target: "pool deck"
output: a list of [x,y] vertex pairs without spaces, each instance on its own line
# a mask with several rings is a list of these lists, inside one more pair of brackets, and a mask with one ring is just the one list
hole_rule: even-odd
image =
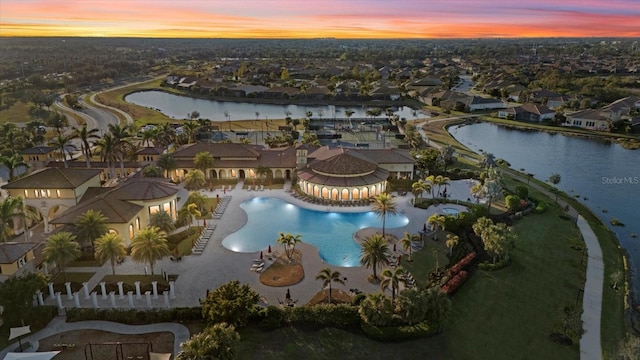
[[[283,288],[264,286],[259,280],[259,274],[251,270],[252,261],[259,257],[259,253],[237,253],[223,247],[221,243],[223,238],[241,228],[247,222],[247,215],[239,206],[243,201],[256,197],[269,197],[278,198],[302,207],[323,211],[352,212],[371,211],[371,206],[352,207],[328,206],[308,203],[294,197],[290,191],[290,183],[285,184],[285,188],[277,190],[249,191],[242,189],[243,183],[238,183],[234,189],[223,194],[221,190],[200,192],[211,198],[227,196],[232,197],[221,219],[207,219],[207,224],[212,223],[216,224],[216,229],[201,255],[184,256],[180,262],[172,261],[168,258],[158,262],[155,267],[155,274],[163,273],[179,275],[175,283],[175,299],[169,300],[172,307],[198,306],[200,299],[205,297],[207,289],[212,290],[229,281],[236,280],[249,285],[262,296],[265,303],[278,305],[279,300],[284,300],[287,287],[290,291],[292,298],[300,304],[306,304],[321,288],[321,282],[314,280],[320,270],[327,267],[340,271],[347,280],[345,285],[336,285],[335,288],[347,291],[353,287],[367,293],[380,291],[379,285],[369,283],[367,279],[373,270],[362,267],[338,267],[324,263],[319,256],[317,248],[303,242],[295,248],[302,250],[302,260],[306,278],[300,283]],[[449,203],[432,206],[427,210],[413,207],[411,194],[401,196],[394,193],[397,211],[408,217],[409,222],[407,226],[385,230],[389,234],[393,234],[399,239],[404,236],[404,232],[417,233],[429,216],[445,207],[464,210],[464,206]],[[138,264],[127,258],[125,262],[116,267],[117,274],[145,274],[145,264]],[[95,271],[96,275],[89,281],[89,288],[95,287],[103,276],[111,273],[110,265],[106,264],[100,268],[69,268],[68,271]],[[376,232],[380,232],[382,228],[364,228],[354,235],[360,240]],[[100,293],[98,297],[101,309],[110,307],[109,300],[101,298]],[[73,301],[62,294],[62,301],[65,307],[73,307]],[[145,296],[140,299],[135,299],[135,306],[141,308],[146,306]],[[82,307],[91,307],[91,301],[80,295]],[[163,296],[152,301],[155,307],[163,307]],[[126,297],[117,301],[118,306],[129,307]],[[181,189],[180,198],[184,202],[188,195],[185,189]],[[273,245],[272,250],[283,253],[282,245]],[[47,297],[46,302],[53,305],[56,301]]]

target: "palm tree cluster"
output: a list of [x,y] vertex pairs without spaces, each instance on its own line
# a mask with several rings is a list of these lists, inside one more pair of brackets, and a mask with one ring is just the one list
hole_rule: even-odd
[[286,255],[290,262],[293,261],[293,256],[295,252],[295,248],[298,243],[302,241],[300,234],[294,235],[287,233],[286,234],[281,232],[276,240],[276,242],[283,245]]

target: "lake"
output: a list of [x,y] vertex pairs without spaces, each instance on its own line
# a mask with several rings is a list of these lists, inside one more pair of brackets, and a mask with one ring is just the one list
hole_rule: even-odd
[[[608,225],[618,236],[621,245],[629,255],[634,298],[639,299],[640,281],[640,238],[632,238],[631,234],[640,234],[640,150],[627,150],[616,144],[545,132],[516,130],[487,123],[469,125],[449,127],[449,132],[462,144],[477,152],[483,150],[508,161],[513,169],[518,170],[524,168],[526,173],[533,173],[535,178],[545,181],[554,173],[561,174],[561,182],[557,185],[563,191],[578,198]],[[613,218],[619,219],[625,226],[611,226],[609,222]]]
[[[177,119],[185,119],[194,111],[199,112],[201,117],[219,122],[226,121],[225,112],[229,114],[229,120],[256,120],[256,111],[260,120],[275,119],[284,119],[286,116],[285,112],[289,111],[293,119],[305,118],[307,111],[312,111],[314,118],[345,118],[344,111],[349,110],[355,111],[351,118],[366,118],[367,106],[357,106],[349,107],[328,105],[324,106],[311,106],[290,104],[286,105],[236,102],[208,100],[176,95],[161,91],[151,90],[132,93],[125,97],[126,102],[149,108],[156,109],[169,117]],[[409,120],[415,119],[417,115],[424,118],[424,114],[416,113],[409,107],[398,107],[394,113],[400,117]],[[384,117],[384,106],[383,112],[380,118]]]

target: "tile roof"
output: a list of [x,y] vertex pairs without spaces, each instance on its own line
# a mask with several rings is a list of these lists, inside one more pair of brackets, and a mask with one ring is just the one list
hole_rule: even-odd
[[355,154],[348,152],[340,148],[341,152],[331,157],[324,159],[318,159],[309,163],[309,167],[314,171],[326,174],[339,175],[345,176],[346,175],[363,175],[371,173],[376,170],[377,166],[376,164],[363,159]]
[[25,177],[14,181],[2,187],[6,189],[22,189],[45,188],[74,189],[98,175],[103,171],[100,169],[94,169],[56,168],[44,168]]
[[203,152],[210,152],[214,157],[214,159],[225,158],[255,158],[259,157],[259,152],[252,145],[235,143],[197,143],[193,144],[189,144],[181,147],[172,154],[175,159],[180,160],[193,160],[196,154]]
[[46,154],[50,153],[56,150],[56,148],[55,147],[43,146],[37,146],[39,147],[34,147],[23,150],[19,153],[27,155]]
[[12,264],[21,257],[25,255],[29,250],[33,249],[39,245],[35,242],[27,242],[29,243],[21,242],[6,242],[4,243],[0,243],[0,264]]

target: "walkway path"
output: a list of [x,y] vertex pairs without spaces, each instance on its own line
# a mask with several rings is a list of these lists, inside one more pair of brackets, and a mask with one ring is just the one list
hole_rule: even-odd
[[[190,336],[188,328],[182,324],[174,323],[160,323],[145,325],[127,325],[113,322],[101,321],[84,321],[67,323],[63,317],[55,317],[43,330],[25,337],[21,340],[23,344],[30,343],[31,347],[24,352],[34,352],[38,350],[39,346],[39,341],[59,333],[78,330],[97,330],[121,334],[143,334],[161,332],[171,332],[174,336],[174,355],[178,354],[180,350],[180,343],[188,340]],[[17,342],[0,352],[0,359],[4,358],[9,349],[14,349],[20,346]]]

